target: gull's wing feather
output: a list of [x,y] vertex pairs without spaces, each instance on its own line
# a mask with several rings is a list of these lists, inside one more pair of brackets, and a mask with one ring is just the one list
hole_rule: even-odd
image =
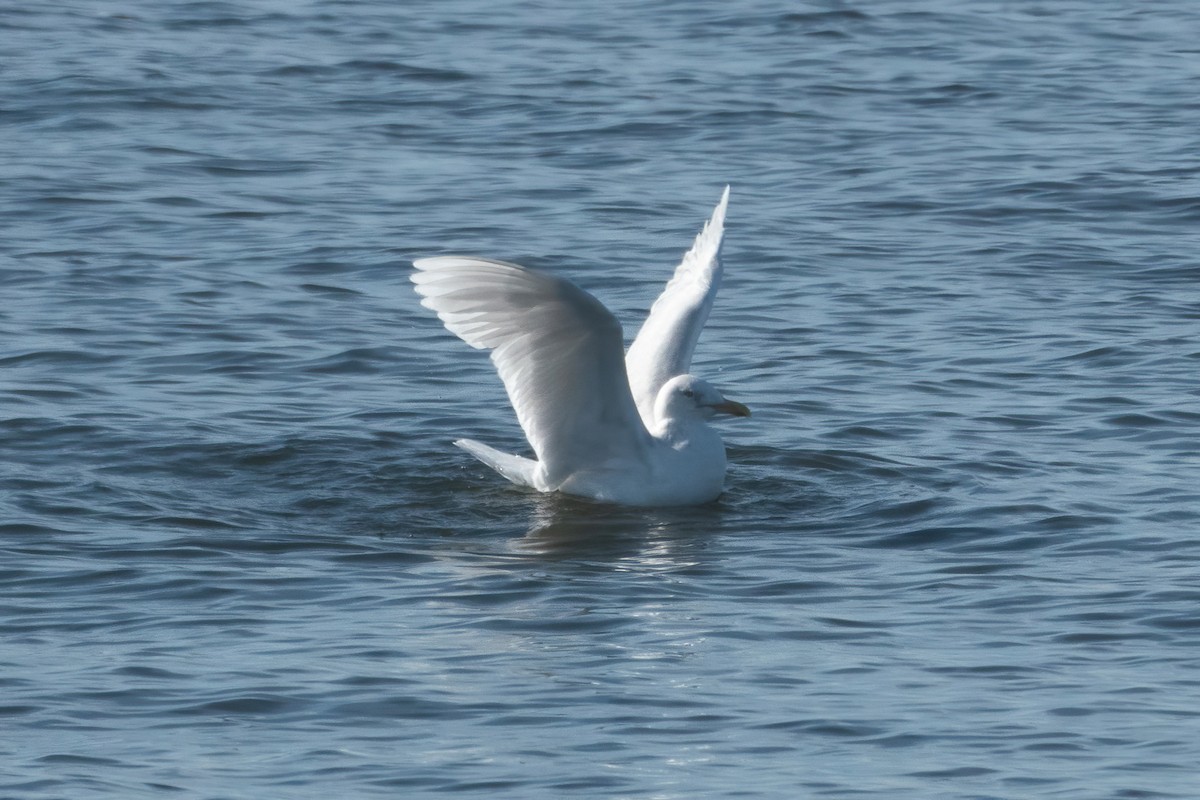
[[651,424],[655,400],[661,387],[672,378],[688,372],[695,347],[720,285],[723,271],[720,255],[729,190],[727,185],[712,215],[655,303],[626,355],[627,371],[632,392],[642,418]]
[[644,455],[651,439],[640,419],[630,389],[624,363],[622,329],[617,319],[595,298],[566,279],[493,260],[452,256],[417,259],[412,279],[425,307],[435,311],[447,328],[475,348],[489,350],[522,427],[551,483],[559,482],[580,466],[601,464],[606,459]]

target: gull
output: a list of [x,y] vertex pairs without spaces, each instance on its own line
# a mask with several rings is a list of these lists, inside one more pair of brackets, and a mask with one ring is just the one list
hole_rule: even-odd
[[514,456],[468,438],[453,442],[513,483],[543,492],[559,492],[600,502],[633,506],[693,505],[715,500],[723,491],[727,457],[721,437],[708,423],[717,415],[750,416],[747,406],[725,398],[713,385],[689,373],[693,352],[722,280],[721,249],[729,187],[659,297],[626,354],[621,324],[599,300],[563,277],[496,260],[462,256],[439,256],[415,260],[411,278],[424,306],[435,312],[447,329],[476,349],[488,350],[535,457]]

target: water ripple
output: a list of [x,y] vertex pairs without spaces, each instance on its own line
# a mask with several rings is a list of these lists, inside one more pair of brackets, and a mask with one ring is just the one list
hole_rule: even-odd
[[[50,3],[11,9],[0,20],[6,80],[0,256],[0,564],[4,745],[0,795],[34,798],[174,792],[206,796],[469,794],[491,797],[1193,797],[1196,762],[1197,443],[1197,178],[1190,3],[1117,4],[846,9],[823,1],[799,10],[706,2],[515,6],[502,15],[479,0],[453,0],[421,12],[379,2],[254,10],[203,0],[180,5],[133,2],[112,13]],[[733,183],[726,279],[695,368],[756,409],[752,421],[723,427],[731,463],[726,495],[697,509],[621,509],[516,491],[449,445],[459,435],[525,448],[490,361],[449,336],[412,296],[405,264],[418,255],[470,251],[563,272],[618,310],[630,336],[723,184]]]

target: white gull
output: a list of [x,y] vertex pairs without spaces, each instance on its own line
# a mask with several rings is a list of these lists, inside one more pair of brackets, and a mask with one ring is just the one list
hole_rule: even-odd
[[515,484],[623,505],[652,506],[700,504],[717,498],[723,490],[726,462],[724,443],[708,422],[719,414],[749,417],[748,407],[727,399],[711,384],[688,373],[693,352],[722,279],[720,254],[729,187],[657,301],[627,353],[623,353],[622,325],[597,299],[565,278],[495,260],[458,256],[416,259],[412,278],[424,306],[436,312],[446,328],[476,349],[488,349],[536,459],[512,455],[467,438],[454,442]]

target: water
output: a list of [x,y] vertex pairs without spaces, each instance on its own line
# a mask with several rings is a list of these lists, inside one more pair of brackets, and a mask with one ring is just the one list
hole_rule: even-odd
[[[1193,2],[1026,2],[509,4],[348,2],[38,3],[0,16],[0,178],[0,597],[0,797],[465,797],[1177,798],[1200,795],[1200,350],[1198,8]],[[724,286],[695,369],[756,410],[754,419],[724,425],[731,461],[727,495],[714,506],[668,511],[611,509],[517,492],[447,443],[461,434],[518,450],[521,437],[489,362],[441,329],[410,292],[406,261],[419,255],[466,251],[562,271],[615,308],[631,333],[727,182],[733,184]]]

